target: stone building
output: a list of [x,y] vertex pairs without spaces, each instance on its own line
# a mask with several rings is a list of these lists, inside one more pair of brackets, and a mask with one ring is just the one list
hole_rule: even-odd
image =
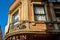
[[60,0],[15,0],[13,4],[10,6],[8,14],[9,18],[8,16],[8,23],[6,29],[8,30],[5,30],[5,33],[4,40],[52,40],[53,38],[53,40],[58,38],[60,30]]

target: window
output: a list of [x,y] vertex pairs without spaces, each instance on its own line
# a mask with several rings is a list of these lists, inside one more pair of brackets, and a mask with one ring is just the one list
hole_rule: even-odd
[[17,12],[13,14],[12,19],[13,22],[17,22],[18,20],[18,12]]
[[60,2],[60,0],[47,0],[50,2]]
[[58,27],[60,30],[60,23],[58,23]]
[[14,26],[12,27],[10,28],[12,29],[16,29],[19,24],[18,20],[19,21],[18,11],[16,12],[12,15],[12,22],[11,26]]
[[60,2],[60,0],[56,0],[59,2]]
[[60,9],[54,9],[55,14],[57,22],[60,22]]
[[46,21],[46,18],[45,9],[43,5],[33,5],[34,7],[34,15],[35,21]]
[[57,0],[47,0],[50,2],[57,2]]
[[15,40],[15,36],[14,37],[13,35],[12,40]]
[[60,17],[57,17],[57,21],[60,22]]

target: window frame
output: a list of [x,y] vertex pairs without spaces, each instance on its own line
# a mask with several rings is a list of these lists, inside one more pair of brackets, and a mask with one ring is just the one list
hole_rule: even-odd
[[[43,22],[41,23],[48,21],[49,21],[49,20],[46,8],[47,6],[45,2],[31,2],[32,8],[32,12],[33,18],[32,16],[32,21],[37,22]],[[44,5],[45,9],[46,17],[46,21],[35,21],[34,18],[34,11],[33,7],[34,9],[33,5]],[[33,25],[35,24],[34,22]]]
[[16,22],[20,19],[18,17],[18,20],[15,20],[15,16],[18,16],[18,11],[16,11],[12,16],[12,22]]
[[[37,21],[43,21],[41,22],[46,21],[47,21],[46,16],[45,8],[44,5],[34,5],[33,8],[34,6],[36,7],[40,6],[38,7],[43,7],[44,14],[38,14],[34,12],[34,20]],[[45,16],[45,20],[41,20],[35,19],[35,16],[42,16],[40,17]],[[34,10],[35,12],[35,9]]]
[[[19,24],[20,22],[19,22],[21,18],[20,17],[22,17],[20,16],[21,14],[20,14],[20,6],[18,7],[15,10],[13,10],[13,12],[12,12],[10,17],[11,17],[11,22],[10,22],[10,31],[15,30],[16,29],[16,27],[14,27],[16,25]],[[16,12],[18,12],[18,21],[17,22],[13,22],[13,19],[12,18],[13,18],[13,14],[15,14]],[[14,25],[14,24],[16,24]],[[14,28],[12,29],[12,28]],[[13,27],[12,26],[13,26]]]

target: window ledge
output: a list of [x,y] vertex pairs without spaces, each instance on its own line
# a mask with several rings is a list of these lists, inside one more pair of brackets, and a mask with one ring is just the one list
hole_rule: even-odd
[[45,23],[45,21],[37,21],[34,23]]

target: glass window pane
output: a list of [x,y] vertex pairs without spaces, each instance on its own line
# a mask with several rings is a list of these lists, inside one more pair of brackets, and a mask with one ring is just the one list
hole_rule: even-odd
[[18,14],[17,14],[14,19],[17,20],[18,20]]
[[42,5],[34,5],[34,12],[35,16],[33,17],[35,17],[35,21],[46,21],[46,17],[44,9],[44,6]]
[[38,16],[37,19],[38,17],[38,21],[46,21],[46,20],[45,16]]
[[57,2],[57,0],[47,0],[50,2]]
[[60,17],[57,17],[57,21],[60,22]]
[[60,2],[60,0],[57,0],[57,2]]
[[38,15],[40,16],[35,16],[35,20],[38,21],[46,21],[46,17],[44,16],[42,16]]
[[18,20],[18,13],[14,13],[16,14],[13,14],[13,22],[19,21]]
[[59,29],[60,29],[60,23],[57,24]]
[[35,11],[35,14],[44,14],[44,7],[39,6],[35,6],[34,11],[35,9],[34,13]]

